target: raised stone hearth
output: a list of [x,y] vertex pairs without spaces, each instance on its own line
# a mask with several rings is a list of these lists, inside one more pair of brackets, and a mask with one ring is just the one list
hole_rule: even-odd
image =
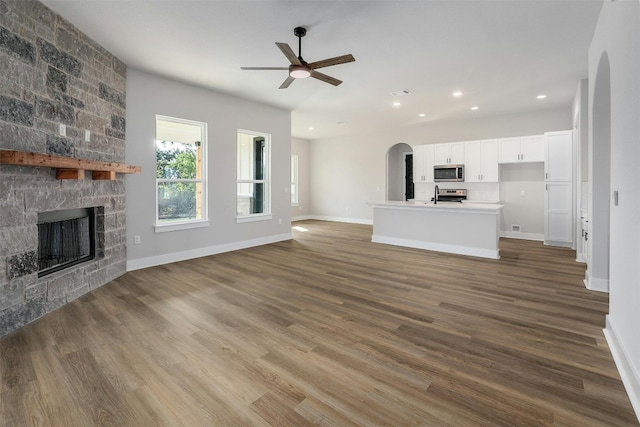
[[[124,163],[125,144],[126,65],[76,28],[40,3],[32,0],[0,0],[0,149],[41,153],[107,162]],[[123,274],[126,268],[124,176],[118,175],[116,180],[92,180],[90,175],[85,180],[57,180],[55,169],[0,164],[0,336],[7,334]],[[87,207],[103,207],[95,221],[103,221],[104,232],[96,234],[97,242],[95,259],[38,278],[38,213]],[[65,126],[65,134],[61,135],[61,124]]]

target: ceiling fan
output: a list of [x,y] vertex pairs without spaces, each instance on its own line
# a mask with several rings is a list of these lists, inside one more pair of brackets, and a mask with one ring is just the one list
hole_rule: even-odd
[[296,27],[293,34],[298,38],[299,52],[297,57],[288,44],[276,42],[276,44],[291,64],[289,67],[241,67],[242,70],[289,70],[289,75],[278,89],[286,89],[295,79],[312,77],[335,86],[341,85],[342,81],[335,78],[319,72],[315,69],[341,64],[355,61],[355,58],[350,54],[331,58],[310,63],[308,63],[302,58],[301,51],[301,38],[305,36],[307,31],[305,27]]

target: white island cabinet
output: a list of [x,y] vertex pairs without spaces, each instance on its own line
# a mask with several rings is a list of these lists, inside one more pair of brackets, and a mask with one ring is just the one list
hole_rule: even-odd
[[499,259],[499,215],[502,204],[468,203],[457,203],[445,202],[436,204],[420,202],[390,202],[373,203],[373,229],[372,242],[466,255],[495,259]]

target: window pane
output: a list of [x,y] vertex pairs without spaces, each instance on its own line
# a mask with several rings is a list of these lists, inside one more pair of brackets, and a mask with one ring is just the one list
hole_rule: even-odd
[[171,141],[164,141],[156,140],[156,163],[157,167],[156,174],[157,178],[164,179],[195,179],[197,174],[197,163],[198,147],[193,143],[183,143]]
[[265,184],[261,183],[237,183],[237,215],[247,215],[268,212],[265,201]]
[[158,218],[160,222],[181,221],[197,219],[201,219],[201,209],[197,209],[196,196],[196,183],[171,182],[169,183],[158,183]]

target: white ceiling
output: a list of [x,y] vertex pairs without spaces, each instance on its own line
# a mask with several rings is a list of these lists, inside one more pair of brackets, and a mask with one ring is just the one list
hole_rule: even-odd
[[[346,1],[288,1],[104,0],[41,0],[131,67],[270,104],[292,111],[292,133],[295,137],[315,139],[355,133],[377,131],[430,121],[451,120],[570,106],[579,80],[587,76],[587,53],[601,6],[602,0]],[[273,42],[286,42],[297,52],[297,38],[292,34],[295,26],[305,26],[309,31],[303,39],[302,56],[308,62],[351,53],[357,61],[320,70],[345,82],[336,87],[314,79],[297,80],[286,90],[277,89],[287,75],[287,71],[241,71],[240,66],[287,66],[288,62]],[[411,95],[394,99],[390,92],[409,88]],[[463,90],[464,96],[455,100],[451,95],[454,90]],[[544,100],[535,99],[541,92],[549,96]],[[392,101],[401,101],[401,107],[392,107]],[[476,112],[469,109],[472,105],[480,106]]]

